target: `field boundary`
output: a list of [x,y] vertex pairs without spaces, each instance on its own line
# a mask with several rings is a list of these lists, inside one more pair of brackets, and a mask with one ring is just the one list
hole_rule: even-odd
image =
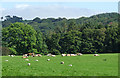
[[117,76],[4,76],[1,78],[120,78]]

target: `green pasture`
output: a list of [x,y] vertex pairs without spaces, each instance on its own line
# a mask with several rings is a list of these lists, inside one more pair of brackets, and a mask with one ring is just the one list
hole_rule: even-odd
[[[68,56],[62,57],[59,55],[55,57],[41,56],[43,57],[28,57],[29,61],[26,61],[24,57],[23,59],[22,56],[8,57],[10,56],[2,56],[2,76],[117,76],[118,74],[118,54],[100,54],[100,56],[93,56],[93,54],[84,54],[81,56]],[[60,64],[62,60],[63,62],[64,60],[64,64]],[[31,63],[31,65],[29,66],[26,64]],[[47,59],[50,59],[50,61],[47,61]],[[68,66],[71,64],[72,64],[72,66]],[[39,60],[40,61],[35,61],[35,60]],[[9,61],[4,61],[7,60]]]

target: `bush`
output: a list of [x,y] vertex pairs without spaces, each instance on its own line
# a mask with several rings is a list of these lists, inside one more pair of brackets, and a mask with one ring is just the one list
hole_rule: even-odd
[[39,52],[38,53],[37,49],[33,49],[28,51],[30,53],[34,53],[38,54]]
[[10,54],[17,54],[17,51],[13,48],[9,48],[10,52]]
[[52,54],[59,55],[60,55],[60,54],[59,50],[53,49],[53,50]]
[[49,54],[47,51],[45,51],[40,54],[42,54],[46,55]]
[[2,47],[2,55],[9,55],[10,53],[10,51],[8,47]]

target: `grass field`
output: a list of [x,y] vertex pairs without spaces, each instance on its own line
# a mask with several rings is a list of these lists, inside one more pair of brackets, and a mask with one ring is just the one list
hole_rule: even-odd
[[[82,56],[68,56],[62,57],[58,55],[59,56],[53,57],[44,56],[42,57],[28,57],[29,61],[24,60],[26,59],[20,58],[23,56],[8,57],[10,56],[2,56],[2,75],[5,76],[118,76],[118,54],[100,54],[100,56],[93,56],[93,54],[85,54]],[[66,62],[64,64],[60,64],[61,60],[62,61]],[[26,64],[31,63],[31,65],[29,66]],[[47,59],[52,59],[49,61],[47,61]],[[69,64],[72,64],[72,66],[69,66]],[[35,60],[39,60],[40,61],[35,61]],[[105,58],[106,60],[106,61],[104,60]],[[7,60],[9,61],[4,61]]]

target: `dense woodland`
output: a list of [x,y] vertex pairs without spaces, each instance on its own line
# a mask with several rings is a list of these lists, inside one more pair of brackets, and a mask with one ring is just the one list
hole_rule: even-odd
[[42,19],[39,17],[37,17],[32,20],[23,20],[23,18],[21,17],[14,16],[12,17],[8,15],[7,16],[6,15],[4,20],[2,20],[2,45],[3,55],[14,54],[18,54],[18,55],[27,53],[31,52],[43,54],[47,54],[50,53],[58,55],[58,54],[67,53],[116,53],[120,51],[120,47],[119,49],[120,43],[120,31],[119,22],[118,24],[119,18],[118,20],[119,14],[117,13],[102,13],[104,14],[100,14],[89,17],[83,17],[76,19],[56,18],[58,19],[52,18]]

